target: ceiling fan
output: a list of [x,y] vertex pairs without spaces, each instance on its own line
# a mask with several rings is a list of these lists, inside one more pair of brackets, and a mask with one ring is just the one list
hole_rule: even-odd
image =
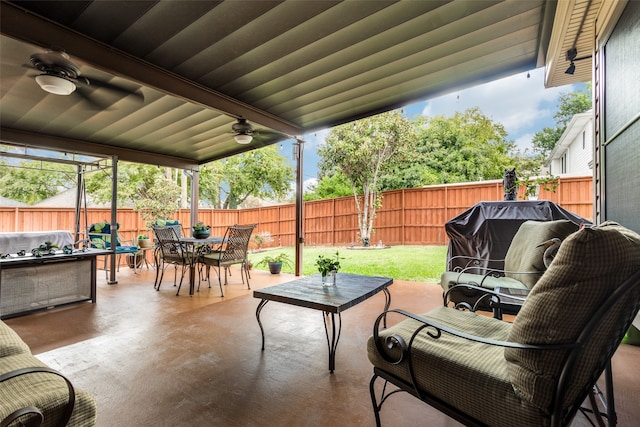
[[254,131],[251,125],[247,120],[242,117],[239,117],[237,122],[232,125],[232,130],[235,134],[234,138],[237,143],[242,144],[249,144],[252,140]]
[[251,143],[253,141],[258,146],[262,146],[292,138],[287,135],[276,131],[264,128],[260,128],[254,129],[252,125],[245,118],[240,116],[232,126],[232,133],[236,142],[243,145]]
[[30,62],[31,66],[43,74],[35,75],[35,80],[42,90],[53,94],[67,96],[75,93],[90,103],[97,107],[104,108],[104,106],[93,98],[95,95],[86,91],[87,88],[94,87],[100,89],[104,89],[127,96],[131,96],[140,101],[144,100],[142,93],[137,90],[133,90],[97,79],[93,78],[89,78],[81,75],[79,67],[69,59],[69,57],[65,52],[53,50],[43,52],[30,55]]

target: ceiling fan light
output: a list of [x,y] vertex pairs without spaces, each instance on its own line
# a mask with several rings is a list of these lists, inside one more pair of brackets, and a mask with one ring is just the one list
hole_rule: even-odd
[[247,134],[236,134],[234,138],[237,143],[242,144],[249,144],[252,140],[252,136]]
[[76,85],[72,82],[63,78],[52,75],[44,74],[34,77],[39,86],[45,91],[53,94],[60,95],[69,95],[76,90]]

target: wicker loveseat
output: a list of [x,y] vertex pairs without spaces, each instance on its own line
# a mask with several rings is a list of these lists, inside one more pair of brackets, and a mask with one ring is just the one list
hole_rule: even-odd
[[0,425],[14,427],[25,425],[34,426],[95,426],[97,408],[95,399],[87,392],[74,388],[67,378],[48,367],[31,354],[30,349],[10,327],[0,320]]
[[[467,425],[530,426],[568,425],[606,367],[640,307],[640,235],[612,222],[576,231],[564,241],[549,268],[534,286],[513,324],[475,313],[442,306],[421,316],[401,310],[391,310],[379,316],[367,347],[369,359],[375,368],[370,387],[377,424],[380,425],[380,410],[383,402],[398,390],[405,391]],[[383,319],[396,322],[399,314],[405,319],[384,330],[380,328]],[[376,380],[383,378],[384,388],[376,389]],[[614,424],[613,408],[606,411]]]

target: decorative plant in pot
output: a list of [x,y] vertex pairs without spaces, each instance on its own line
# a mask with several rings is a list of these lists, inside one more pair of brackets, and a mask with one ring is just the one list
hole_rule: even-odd
[[148,235],[146,234],[139,234],[137,238],[138,242],[138,246],[141,248],[148,248],[152,246],[151,241]]
[[316,266],[318,267],[318,271],[321,273],[323,285],[328,286],[335,285],[336,275],[340,268],[340,261],[339,252],[335,252],[335,257],[326,257],[320,254],[316,260]]
[[267,265],[271,274],[279,274],[283,266],[292,267],[292,261],[286,253],[281,253],[276,256],[265,256],[261,261],[256,264],[256,266]]
[[196,224],[192,226],[192,235],[194,238],[203,239],[208,238],[210,235],[210,226],[206,225],[202,222],[197,222]]

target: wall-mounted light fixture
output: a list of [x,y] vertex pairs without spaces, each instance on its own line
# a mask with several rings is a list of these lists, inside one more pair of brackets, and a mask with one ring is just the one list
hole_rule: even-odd
[[571,62],[569,66],[565,72],[566,74],[573,75],[575,71],[576,66],[575,65],[575,61],[578,61],[591,58],[591,55],[577,58],[577,50],[574,46],[573,48],[569,49],[566,54],[566,60]]

